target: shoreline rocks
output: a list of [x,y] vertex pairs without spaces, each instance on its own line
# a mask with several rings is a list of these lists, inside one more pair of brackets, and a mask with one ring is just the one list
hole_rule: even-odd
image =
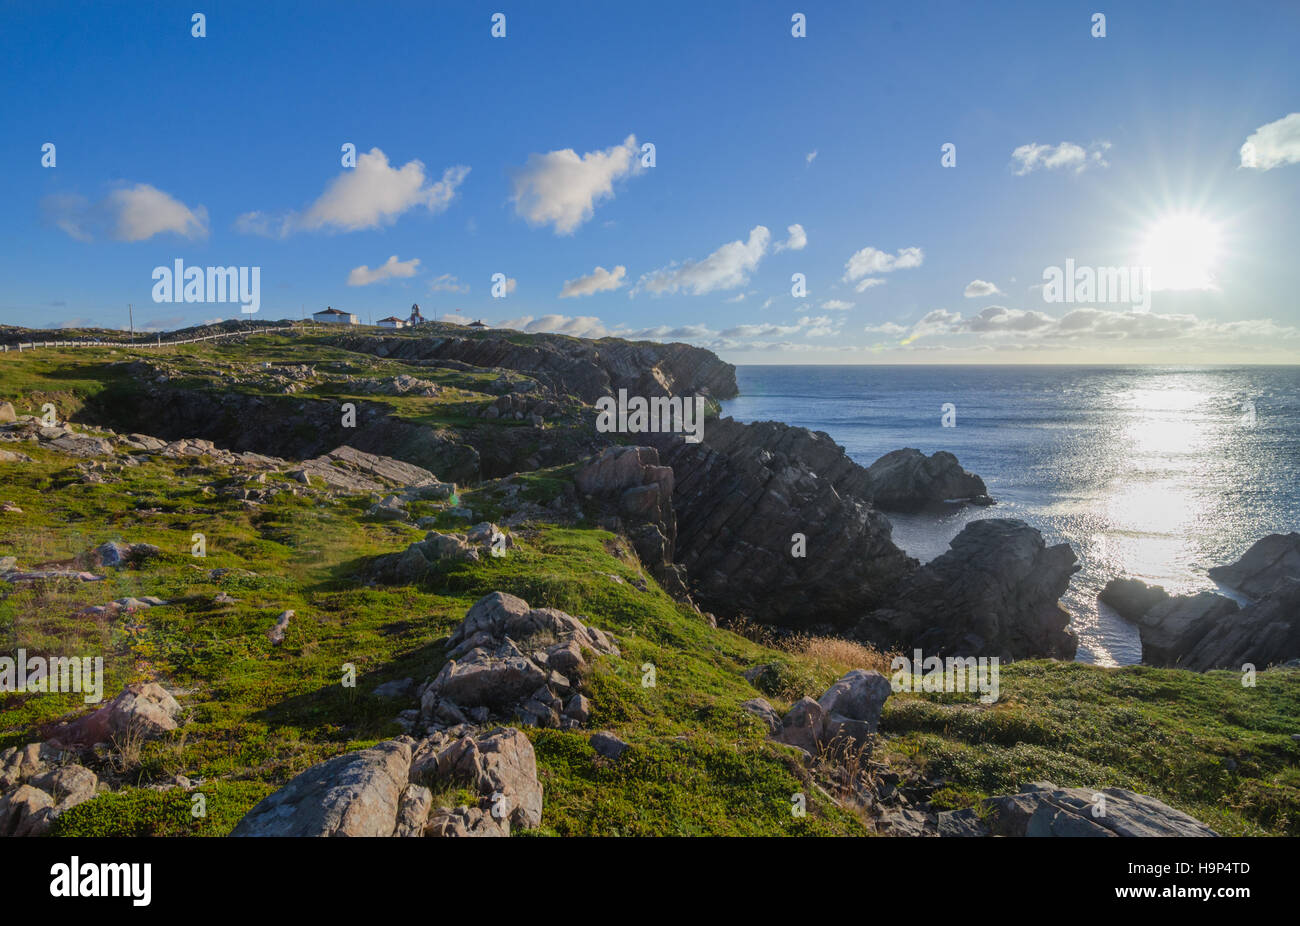
[[954,455],[945,451],[938,451],[928,457],[918,449],[904,448],[885,454],[866,468],[873,505],[882,511],[915,512],[950,502],[963,502],[980,505],[993,505],[984,482],[979,476],[964,470]]
[[1068,628],[1070,614],[1058,603],[1080,565],[1068,543],[1047,547],[1039,531],[1016,519],[983,519],[970,522],[951,543],[949,551],[917,570],[897,587],[889,604],[867,614],[855,628],[854,635],[881,646],[923,650],[927,656],[997,656],[1006,660],[1041,657],[1073,660],[1078,644],[1077,634]]

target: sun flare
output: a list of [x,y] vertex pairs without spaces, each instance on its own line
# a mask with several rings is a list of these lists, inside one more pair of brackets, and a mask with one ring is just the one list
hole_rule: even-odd
[[1174,212],[1162,216],[1149,225],[1145,233],[1138,264],[1151,268],[1152,288],[1158,290],[1199,290],[1215,288],[1214,273],[1221,254],[1221,228],[1216,222],[1196,212]]

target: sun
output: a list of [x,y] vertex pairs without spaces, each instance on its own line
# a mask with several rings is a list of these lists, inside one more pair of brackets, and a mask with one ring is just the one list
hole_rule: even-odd
[[1141,266],[1151,267],[1152,290],[1202,290],[1215,288],[1214,273],[1221,254],[1222,233],[1219,224],[1197,212],[1172,212],[1159,217],[1146,228],[1138,262]]

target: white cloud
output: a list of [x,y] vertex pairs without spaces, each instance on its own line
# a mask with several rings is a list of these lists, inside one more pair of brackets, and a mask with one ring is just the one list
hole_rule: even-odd
[[723,245],[703,260],[670,265],[642,276],[633,292],[645,290],[654,294],[673,293],[683,290],[698,295],[718,290],[732,289],[748,284],[749,275],[757,266],[767,250],[770,239],[770,231],[760,224],[751,230],[747,241],[737,240]]
[[1032,143],[1019,146],[1012,153],[1014,173],[1020,177],[1038,169],[1072,169],[1077,175],[1089,167],[1106,167],[1110,165],[1103,157],[1111,146],[1111,142],[1094,142],[1086,148],[1072,142],[1062,142],[1056,146]]
[[801,250],[805,248],[807,244],[807,238],[805,230],[801,225],[796,223],[788,226],[788,240],[776,243],[774,247],[774,253],[786,250]]
[[805,329],[804,334],[809,337],[822,337],[837,334],[842,324],[834,322],[829,316],[822,315],[814,317],[803,316],[799,321],[799,327]]
[[405,262],[399,261],[397,255],[391,255],[386,262],[372,270],[365,264],[352,269],[347,277],[347,286],[362,286],[396,278],[408,278],[414,276],[420,262],[417,257]]
[[1240,149],[1241,167],[1262,170],[1300,162],[1300,113],[1292,113],[1281,119],[1262,126],[1249,136]]
[[885,284],[887,280],[877,277],[866,277],[859,282],[855,288],[856,292],[861,293],[872,287]]
[[836,299],[821,302],[820,308],[824,310],[841,311],[846,311],[854,307],[855,303]]
[[979,279],[971,281],[965,288],[964,295],[967,298],[981,298],[1001,293],[995,284]]
[[328,184],[322,195],[301,214],[292,212],[278,216],[260,212],[244,213],[237,218],[236,227],[240,232],[275,237],[284,237],[297,231],[310,230],[353,231],[378,228],[394,224],[401,215],[422,205],[435,214],[444,211],[454,199],[458,188],[471,170],[465,166],[448,167],[437,182],[426,176],[424,164],[414,159],[399,168],[392,167],[383,151],[376,147],[358,156],[356,168],[347,169]]
[[[898,270],[915,268],[922,265],[924,256],[921,247],[911,247],[900,249],[895,256],[872,247],[864,247],[853,254],[845,264],[844,282],[853,282],[871,274],[886,273]],[[862,285],[858,290],[860,292],[867,287]]]
[[582,224],[591,218],[598,203],[614,196],[613,182],[642,171],[636,137],[630,134],[622,144],[579,156],[572,148],[530,155],[525,166],[513,174],[515,212],[534,226],[553,225],[557,234],[570,235]]
[[571,298],[592,295],[596,293],[616,290],[625,285],[626,267],[618,264],[611,272],[600,266],[595,267],[592,274],[564,282],[558,298]]
[[470,286],[459,281],[457,277],[448,273],[440,275],[432,280],[429,285],[429,292],[446,292],[465,293],[469,291]]
[[[1279,325],[1267,320],[1222,323],[1199,319],[1192,315],[1159,315],[1152,313],[1085,308],[1075,309],[1060,317],[1053,317],[1039,311],[990,306],[970,317],[943,309],[933,310],[909,328],[900,343],[906,347],[921,338],[972,336],[981,341],[992,341],[995,346],[1010,347],[1031,345],[1061,348],[1103,347],[1118,342],[1145,343],[1175,341],[1207,349],[1251,344],[1275,347],[1277,342],[1300,340],[1300,329]],[[867,329],[894,335],[904,333],[887,329],[892,323]]]
[[806,165],[810,166],[813,161],[815,160],[818,155],[818,150],[813,150],[806,155]]
[[190,239],[206,238],[208,234],[208,212],[204,206],[189,207],[171,195],[148,184],[140,183],[114,189],[101,201],[94,203],[76,194],[60,194],[47,197],[42,201],[43,212],[55,225],[77,241],[91,241],[100,232],[118,241],[134,242],[146,240],[158,234],[171,233]]
[[529,333],[558,333],[577,337],[598,338],[609,336],[610,332],[599,318],[591,316],[568,316],[557,314],[549,314],[539,317],[528,315],[501,322],[499,327],[511,328]]

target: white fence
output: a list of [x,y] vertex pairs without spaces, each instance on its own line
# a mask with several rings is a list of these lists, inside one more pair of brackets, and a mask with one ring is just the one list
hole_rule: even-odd
[[160,337],[157,341],[107,341],[101,340],[21,342],[15,345],[0,345],[1,352],[9,352],[12,347],[20,352],[42,348],[85,347],[97,346],[102,347],[137,347],[150,348],[188,344],[223,338],[244,336],[268,332],[281,332],[290,333],[324,327],[316,325],[302,325],[298,326],[272,326],[228,332],[195,338],[163,341]]

